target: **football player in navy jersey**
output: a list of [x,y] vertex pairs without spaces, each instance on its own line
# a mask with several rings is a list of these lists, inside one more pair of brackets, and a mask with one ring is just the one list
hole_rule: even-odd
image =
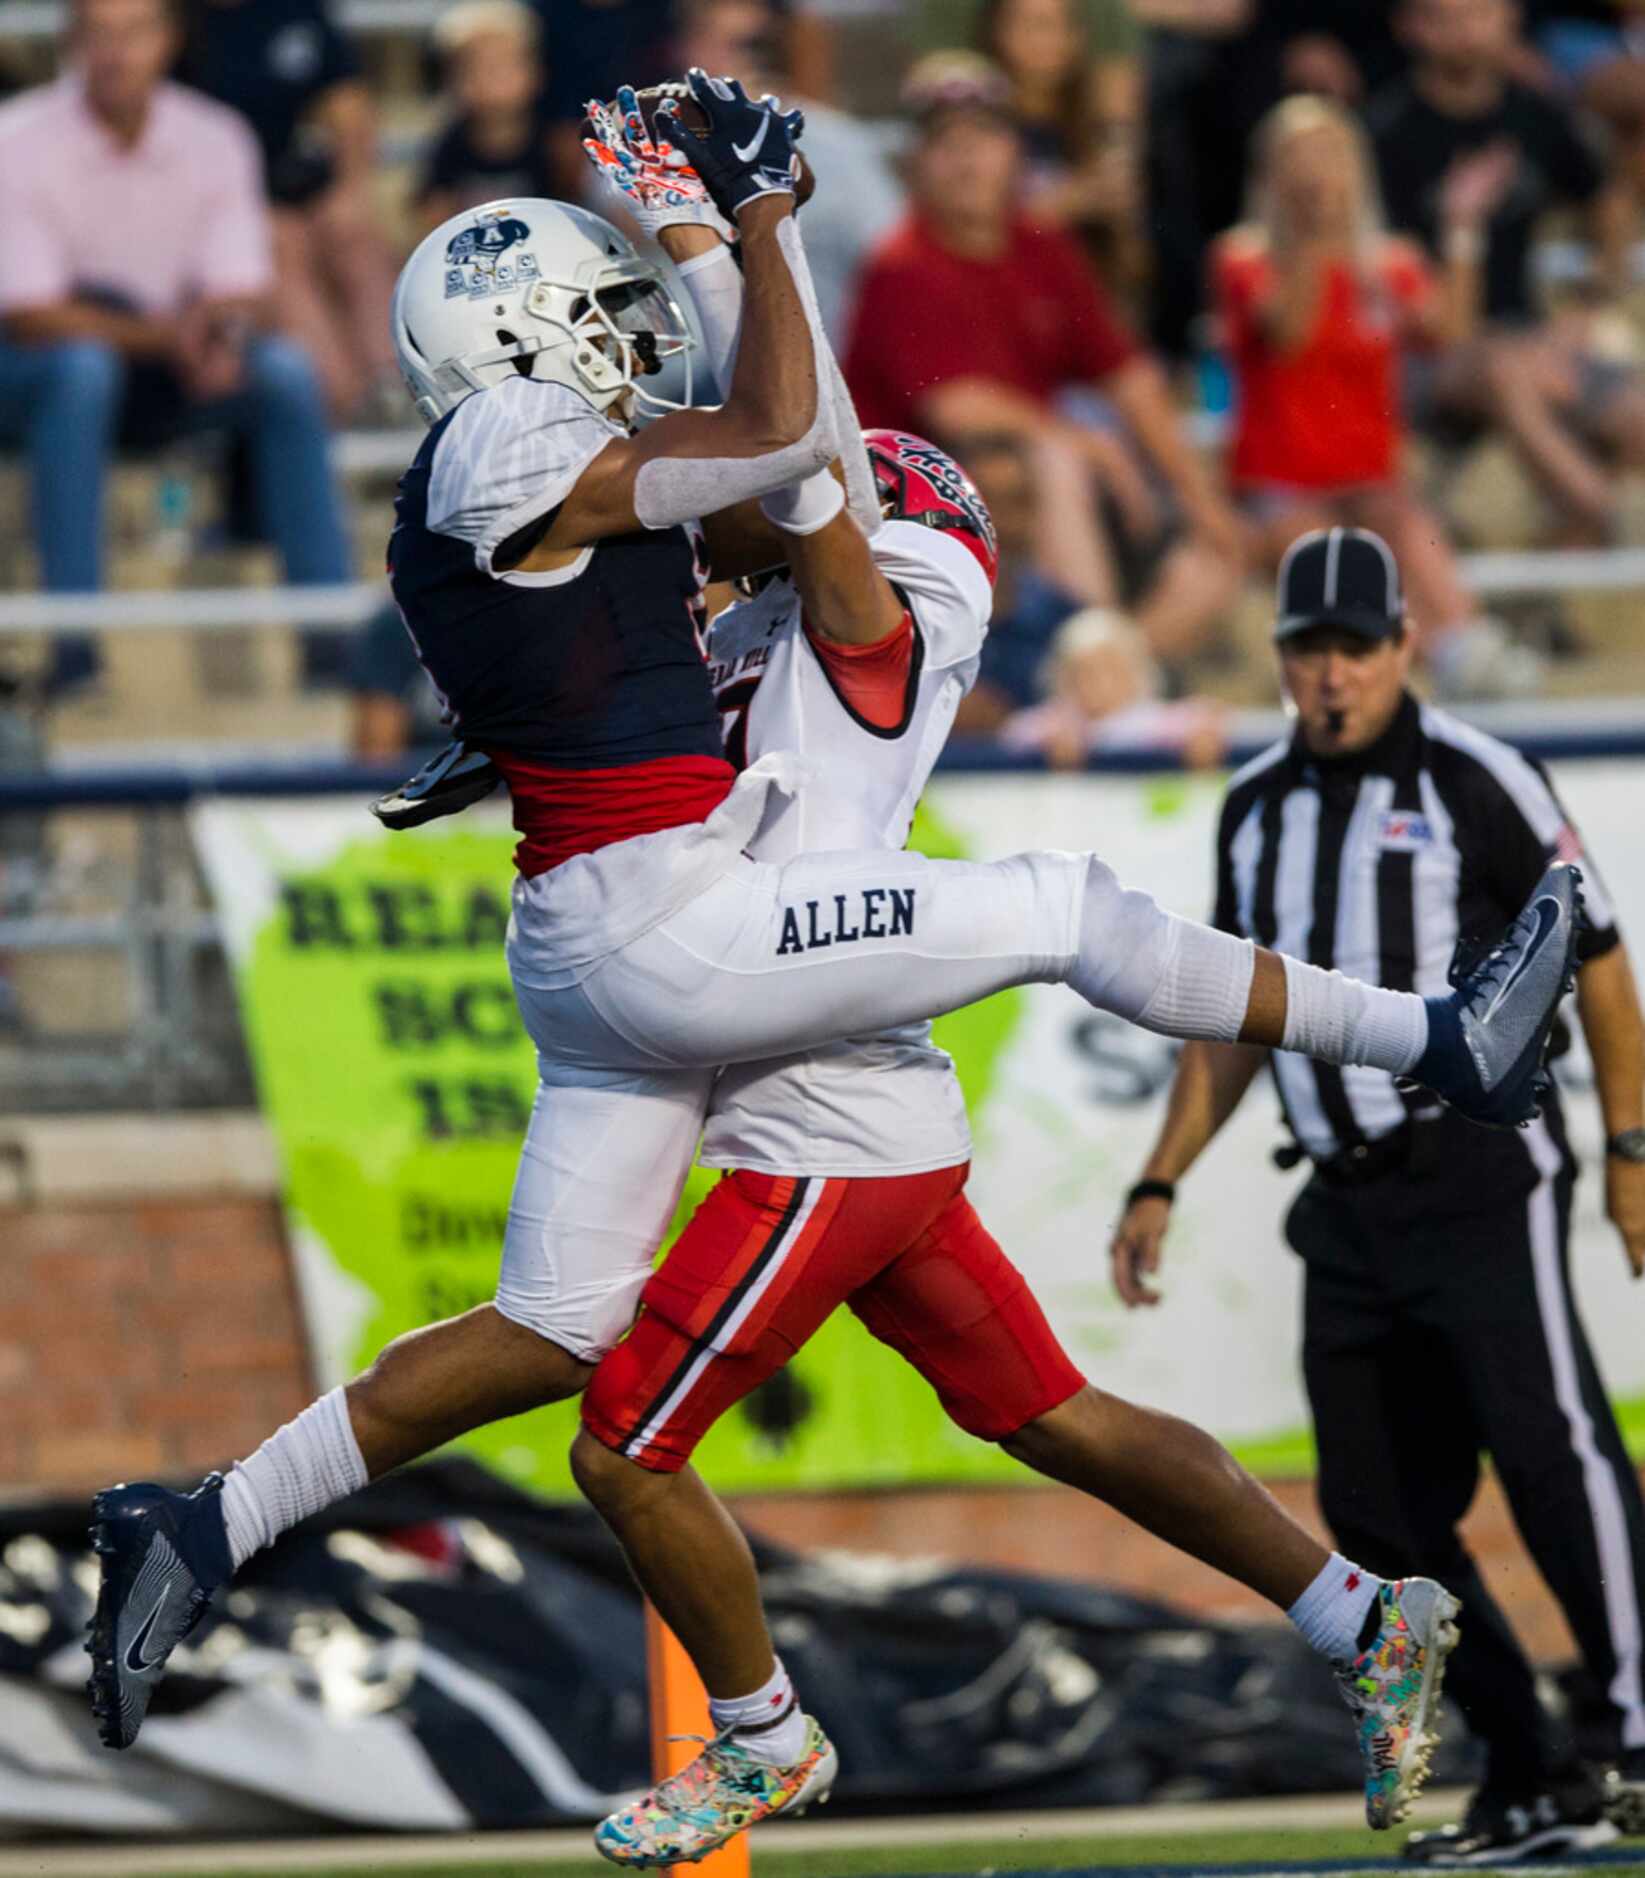
[[[132,1742],[169,1655],[242,1561],[311,1511],[479,1424],[576,1393],[628,1327],[696,1147],[716,1067],[887,1032],[1032,978],[1066,982],[1089,1001],[1170,1035],[1266,1043],[1414,1075],[1486,1120],[1526,1114],[1581,915],[1570,873],[1551,876],[1503,945],[1446,999],[1423,1000],[1350,982],[1167,914],[1089,855],[1031,854],[992,864],[941,863],[887,848],[756,861],[747,848],[807,781],[803,757],[773,749],[737,775],[725,760],[701,641],[703,577],[771,556],[772,528],[843,545],[851,570],[867,560],[829,478],[848,402],[822,336],[793,215],[795,117],[693,73],[703,130],[669,120],[669,144],[605,143],[621,181],[657,203],[676,197],[742,250],[742,307],[728,400],[717,412],[672,408],[637,433],[628,424],[656,395],[645,384],[689,339],[655,271],[600,219],[548,202],[493,203],[437,230],[409,261],[396,295],[396,344],[430,436],[403,482],[390,557],[395,596],[467,750],[386,811],[404,819],[507,778],[521,838],[508,961],[542,1077],[507,1223],[496,1303],[398,1339],[363,1376],[318,1401],[244,1462],[185,1497],[145,1484],[100,1493],[94,1527],[103,1577],[91,1638],[92,1692],[106,1743]],[[687,258],[699,310],[732,288],[722,254]],[[871,642],[899,625],[876,587],[860,632]],[[878,526],[873,486],[850,492],[854,528]],[[862,912],[838,926],[817,913],[842,901]]]

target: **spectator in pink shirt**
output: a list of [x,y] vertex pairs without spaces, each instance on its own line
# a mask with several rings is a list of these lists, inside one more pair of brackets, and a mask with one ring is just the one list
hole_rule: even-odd
[[350,578],[350,557],[329,459],[324,401],[308,355],[267,330],[272,279],[267,211],[254,139],[233,112],[163,78],[179,49],[178,19],[168,0],[73,0],[66,76],[0,105],[0,440],[25,446],[32,472],[35,527],[44,585],[52,591],[89,591],[102,585],[103,475],[117,442],[151,448],[191,429],[227,429],[242,438],[250,454],[260,525],[277,546],[292,581],[333,582]]

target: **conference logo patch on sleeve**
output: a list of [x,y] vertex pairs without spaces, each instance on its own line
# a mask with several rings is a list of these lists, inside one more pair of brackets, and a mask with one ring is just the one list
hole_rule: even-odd
[[1433,825],[1427,816],[1415,811],[1394,810],[1384,812],[1379,819],[1378,846],[1384,851],[1413,852],[1432,844],[1435,839]]

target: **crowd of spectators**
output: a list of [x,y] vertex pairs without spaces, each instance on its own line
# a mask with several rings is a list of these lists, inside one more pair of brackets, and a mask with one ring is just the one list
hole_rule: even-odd
[[[827,7],[800,0],[460,0],[442,11],[422,52],[418,147],[385,170],[382,97],[328,0],[68,0],[61,74],[0,104],[0,445],[28,461],[39,585],[66,593],[103,584],[107,471],[116,452],[155,453],[197,433],[216,438],[228,537],[272,543],[291,582],[341,582],[357,571],[346,506],[327,454],[335,427],[404,425],[385,312],[396,264],[416,238],[459,209],[496,196],[552,194],[615,213],[580,155],[583,100],[701,63],[803,103],[818,190],[805,219],[821,304],[866,422],[924,430],[956,450],[996,509],[1005,555],[990,658],[961,728],[1073,763],[1095,748],[1161,743],[1215,761],[1222,719],[1192,695],[1247,580],[1270,572],[1298,533],[1334,520],[1372,526],[1397,546],[1432,682],[1457,696],[1533,689],[1540,667],[1470,593],[1447,521],[1413,466],[1413,438],[1449,454],[1491,435],[1508,445],[1544,507],[1546,545],[1592,546],[1618,538],[1620,477],[1645,463],[1645,385],[1618,309],[1645,200],[1645,0],[1277,0],[884,0],[900,75],[839,58]],[[417,681],[380,626],[351,658],[372,752],[419,721],[400,691]],[[1538,281],[1538,243],[1556,214],[1589,262],[1578,287],[1551,308]]]

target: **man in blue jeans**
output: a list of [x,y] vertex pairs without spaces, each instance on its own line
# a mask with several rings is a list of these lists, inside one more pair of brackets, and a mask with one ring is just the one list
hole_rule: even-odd
[[313,583],[349,579],[350,554],[329,458],[324,404],[313,368],[302,349],[266,330],[271,272],[267,213],[255,140],[236,114],[163,78],[179,47],[178,19],[170,0],[73,0],[67,75],[0,106],[0,442],[22,446],[29,457],[43,585],[53,592],[95,590],[103,583],[103,479],[110,454],[120,441],[151,446],[196,429],[232,430],[248,449],[260,523],[280,551],[288,580]]

